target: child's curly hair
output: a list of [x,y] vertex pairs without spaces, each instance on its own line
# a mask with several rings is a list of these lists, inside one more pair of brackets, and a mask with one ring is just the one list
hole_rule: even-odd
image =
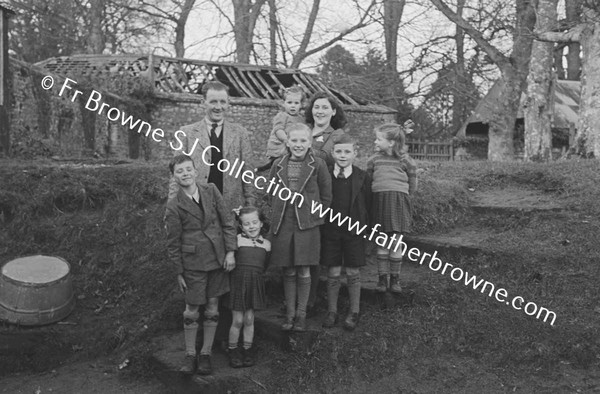
[[248,214],[256,212],[258,215],[259,219],[263,224],[261,231],[261,235],[265,236],[268,232],[270,227],[266,216],[259,208],[252,206],[245,206],[247,207],[242,207],[236,210],[234,210],[236,219],[239,225],[238,229],[241,234],[241,215]]

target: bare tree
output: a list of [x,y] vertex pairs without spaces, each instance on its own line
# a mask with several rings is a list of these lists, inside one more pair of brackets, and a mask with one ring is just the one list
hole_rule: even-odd
[[[551,121],[553,110],[554,93],[553,88],[554,75],[552,69],[554,50],[554,43],[535,41],[533,45],[527,87],[527,96],[524,107],[525,126],[524,143],[524,160],[548,161],[551,157],[552,142],[551,127]],[[557,24],[557,6],[558,0],[539,0],[535,30],[550,31],[555,29]]]
[[476,29],[462,17],[450,9],[443,0],[430,0],[449,20],[464,29],[465,33],[471,36],[497,66],[501,73],[501,88],[496,104],[491,109],[493,114],[489,127],[488,159],[494,161],[512,160],[514,155],[514,147],[513,143],[514,129],[520,98],[526,82],[533,39],[532,33],[535,22],[535,15],[534,0],[515,0],[516,8],[512,50],[510,56],[507,56],[494,46]]
[[399,27],[402,17],[403,11],[405,4],[405,0],[384,0],[383,6],[384,12],[383,24],[384,28],[385,48],[385,52],[387,61],[388,69],[394,72],[397,72],[397,48]]
[[185,28],[190,14],[194,7],[196,0],[170,0],[168,3],[163,0],[141,0],[136,3],[125,7],[132,11],[143,14],[160,21],[167,21],[173,25],[174,37],[173,44],[176,57],[185,57],[185,47],[184,43],[185,37]]
[[328,40],[309,49],[309,44],[311,40],[318,14],[319,14],[320,0],[313,0],[313,2],[311,10],[302,39],[299,46],[294,53],[290,67],[297,68],[308,57],[330,47],[343,39],[352,33],[367,26],[371,22],[370,15],[377,3],[377,0],[371,0],[366,8],[362,10],[357,1],[356,6],[360,11],[359,20],[354,24],[344,29]]
[[582,0],[582,21],[566,31],[553,31],[537,32],[537,39],[555,42],[580,43],[583,55],[581,82],[582,80],[579,114],[579,121],[576,134],[574,151],[578,154],[600,158],[600,102],[598,98],[600,94],[600,56],[600,5],[597,0]]

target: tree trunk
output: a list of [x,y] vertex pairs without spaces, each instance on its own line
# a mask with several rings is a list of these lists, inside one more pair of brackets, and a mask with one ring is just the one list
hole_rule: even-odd
[[520,98],[523,88],[522,78],[516,70],[504,72],[499,82],[503,85],[498,97],[497,105],[489,124],[488,160],[493,161],[511,161],[514,157],[514,132]]
[[[576,42],[568,44],[567,65],[567,80],[580,80],[582,66],[580,57],[581,48],[580,43]],[[566,12],[566,18],[568,26],[574,26],[581,22],[581,14],[582,10],[581,5],[581,0],[566,0],[565,4]]]
[[600,158],[600,10],[594,11],[588,8],[585,13],[585,21],[587,25],[581,34],[580,41],[582,48],[583,55],[582,66],[582,87],[579,111],[579,122],[576,137],[575,135],[576,152],[587,157],[591,157]]
[[234,25],[233,27],[236,45],[236,52],[237,62],[244,63],[249,63],[251,51],[252,51],[252,44],[253,32],[248,32],[249,19],[250,15],[250,0],[232,0],[234,8]]
[[503,88],[499,95],[498,111],[494,115],[490,123],[489,130],[488,160],[495,161],[505,161],[514,159],[514,130],[521,94],[525,88],[533,40],[532,32],[534,28],[536,19],[534,1],[530,0],[516,0],[516,24],[510,61],[501,65]]
[[390,71],[397,72],[397,45],[399,25],[400,24],[405,4],[405,0],[384,0],[384,25],[385,51],[388,70]]
[[[535,41],[533,44],[527,86],[527,97],[524,108],[525,126],[525,140],[524,159],[528,161],[546,161],[551,159],[552,140],[551,127],[551,120],[554,107],[554,93],[552,87],[554,78],[552,70],[554,51],[554,44],[550,42]],[[557,21],[557,6],[558,0],[540,0],[537,11],[537,19],[535,29],[539,31],[550,31],[555,28]]]
[[270,65],[275,67],[277,63],[277,25],[276,4],[275,0],[268,0],[269,10],[269,31]]
[[[454,39],[456,43],[456,60],[453,92],[452,111],[452,134],[454,135],[462,125],[462,123],[467,119],[467,109],[468,101],[463,95],[466,85],[466,74],[464,50],[464,42],[465,34],[464,29],[457,25]],[[462,16],[466,0],[457,0],[457,15]]]
[[175,33],[175,40],[174,45],[176,57],[181,58],[185,57],[185,48],[184,43],[185,33],[185,29],[189,15],[194,5],[195,0],[185,0],[184,5],[183,3],[181,13],[176,22]]
[[102,54],[105,47],[105,41],[102,29],[103,14],[104,8],[103,10],[104,2],[102,1],[91,1],[89,35],[88,34],[87,51],[88,54]]
[[260,10],[267,0],[257,0],[253,4],[251,0],[231,0],[234,8],[234,23],[233,28],[236,45],[236,60],[240,63],[250,63],[250,57],[253,51],[254,28],[255,28],[257,19],[260,14]]

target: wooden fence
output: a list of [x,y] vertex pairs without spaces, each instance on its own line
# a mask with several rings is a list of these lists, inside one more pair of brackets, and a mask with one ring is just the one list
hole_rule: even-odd
[[407,141],[408,151],[411,157],[418,160],[441,161],[449,161],[453,160],[454,155],[452,142],[436,142],[414,141]]

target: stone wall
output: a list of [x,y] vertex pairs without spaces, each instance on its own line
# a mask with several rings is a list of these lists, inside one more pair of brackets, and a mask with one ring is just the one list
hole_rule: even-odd
[[[156,93],[152,99],[149,123],[151,130],[162,129],[166,137],[159,143],[121,124],[121,120],[113,121],[107,119],[105,110],[101,115],[84,107],[89,93],[82,95],[84,99],[81,103],[59,95],[61,83],[59,79],[51,90],[44,90],[39,86],[44,71],[13,61],[11,65],[13,88],[11,114],[11,138],[14,154],[26,156],[28,150],[34,155],[43,153],[66,157],[90,156],[116,158],[144,158],[148,160],[168,160],[174,154],[169,144],[175,131],[185,125],[199,121],[204,117],[204,108],[199,95],[187,94],[166,94]],[[271,100],[239,98],[231,98],[231,105],[227,115],[229,120],[242,124],[249,131],[257,164],[265,161],[266,143],[272,127],[272,119],[280,109],[279,104]],[[345,130],[359,142],[359,159],[364,160],[372,152],[374,136],[373,129],[376,125],[394,120],[395,112],[387,107],[371,106],[343,106],[349,120]],[[102,102],[108,102],[126,116],[130,115],[127,104],[128,99],[110,100],[100,87],[93,87],[102,93]],[[84,115],[91,115],[95,126],[94,142],[85,139],[87,134]],[[45,152],[37,152],[35,147],[41,145]],[[134,121],[139,118],[133,115]]]
[[[131,158],[130,140],[132,136],[136,143],[138,139],[135,133],[129,133],[126,128],[108,120],[104,115],[98,115],[93,118],[95,132],[92,140],[86,141],[85,124],[82,114],[93,113],[84,107],[86,101],[72,100],[65,95],[59,96],[62,79],[55,76],[55,86],[49,90],[41,89],[41,81],[45,74],[43,70],[11,59],[9,70],[11,75],[10,119],[11,131],[11,148],[13,155],[23,157],[36,156],[87,157],[94,156],[98,157]],[[145,145],[142,139],[138,157],[148,157],[148,153],[144,151]],[[125,107],[126,105],[113,104],[119,107]]]
[[[265,154],[267,140],[272,127],[272,119],[280,109],[278,103],[267,100],[253,99],[231,98],[231,105],[227,115],[227,119],[241,124],[249,131],[256,160],[261,163],[266,160]],[[188,124],[196,122],[204,117],[204,109],[199,96],[189,95],[161,95],[155,99],[156,106],[152,114],[153,126],[163,129],[167,135],[171,135],[182,126]],[[360,107],[344,106],[348,121],[346,131],[356,139],[359,145],[359,157],[363,159],[372,153],[374,137],[373,128],[381,123],[395,121],[395,112],[387,107],[370,106]],[[153,148],[152,157],[164,159],[172,157],[173,153],[166,140]]]

